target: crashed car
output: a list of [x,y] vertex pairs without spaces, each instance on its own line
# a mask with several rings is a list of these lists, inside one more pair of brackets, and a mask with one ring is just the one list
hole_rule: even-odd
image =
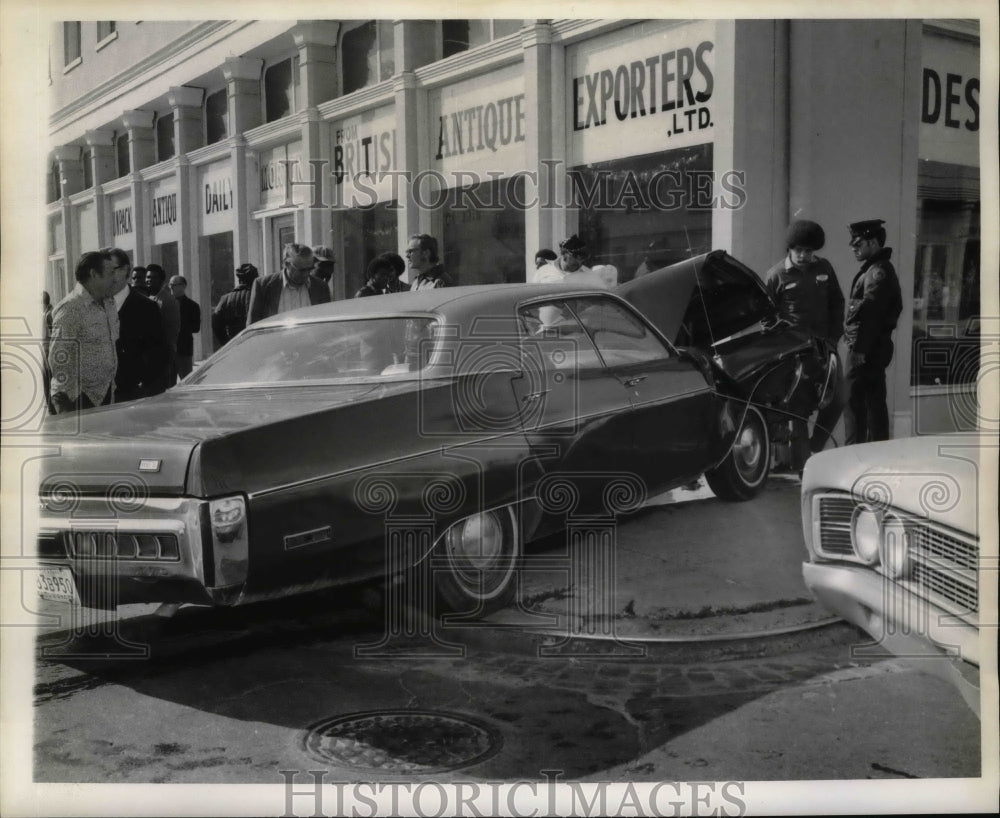
[[901,439],[846,447],[812,456],[805,466],[802,487],[802,520],[808,559],[803,565],[804,582],[822,605],[868,633],[876,644],[855,647],[861,655],[905,657],[955,685],[971,708],[979,714],[979,566],[978,507],[979,440],[975,437],[943,435]]
[[[130,601],[232,605],[335,585],[393,576],[427,565],[436,601],[449,610],[491,611],[512,597],[525,544],[566,524],[571,515],[612,515],[636,508],[645,496],[705,476],[718,496],[736,501],[754,497],[766,480],[770,455],[764,413],[794,393],[810,342],[776,323],[775,311],[758,279],[725,254],[714,254],[696,268],[687,263],[649,275],[641,290],[625,285],[620,293],[576,288],[570,284],[452,287],[345,301],[287,312],[252,325],[166,394],[49,420],[46,433],[59,454],[44,459],[41,483],[40,589],[51,598],[107,609]],[[733,291],[721,330],[696,311],[723,303],[718,287]],[[670,311],[684,291],[691,309]],[[742,277],[729,287],[730,268]]]

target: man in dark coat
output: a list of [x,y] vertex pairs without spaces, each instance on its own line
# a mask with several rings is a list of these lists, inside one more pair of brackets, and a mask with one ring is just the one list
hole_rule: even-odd
[[222,296],[212,313],[212,329],[219,347],[225,344],[246,327],[251,290],[253,282],[258,276],[258,269],[250,263],[245,263],[235,270],[238,287]]
[[173,275],[169,282],[171,293],[177,301],[180,317],[180,326],[177,341],[176,375],[178,381],[189,375],[193,368],[193,334],[200,332],[201,324],[201,315],[200,306],[192,299],[186,295],[187,281],[185,277],[180,275]]
[[115,379],[115,402],[134,400],[151,394],[152,383],[166,362],[167,348],[160,311],[156,303],[147,297],[145,289],[146,268],[136,266],[131,273],[128,294],[118,311],[120,329],[116,347],[118,363]]
[[848,372],[848,403],[845,418],[846,444],[889,440],[889,423],[886,399],[886,370],[892,359],[894,349],[891,337],[903,308],[899,281],[891,261],[891,248],[885,247],[886,233],[882,219],[852,223],[849,227],[854,255],[862,264],[851,285],[845,321],[845,337],[850,353]]
[[290,243],[285,245],[283,252],[283,271],[257,279],[252,285],[247,322],[248,326],[267,317],[283,312],[307,306],[330,302],[331,298],[328,284],[310,274],[315,267],[313,251],[309,246]]

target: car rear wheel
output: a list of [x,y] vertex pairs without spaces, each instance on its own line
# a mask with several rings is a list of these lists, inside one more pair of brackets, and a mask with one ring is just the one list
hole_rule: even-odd
[[718,498],[730,501],[744,501],[753,498],[763,487],[769,470],[770,444],[767,426],[761,413],[753,407],[748,407],[740,429],[728,454],[719,466],[705,474],[708,484]]
[[516,589],[521,550],[514,514],[510,508],[501,508],[474,514],[451,526],[442,538],[434,555],[434,579],[437,598],[446,611],[474,614],[486,614],[504,607],[512,598]]

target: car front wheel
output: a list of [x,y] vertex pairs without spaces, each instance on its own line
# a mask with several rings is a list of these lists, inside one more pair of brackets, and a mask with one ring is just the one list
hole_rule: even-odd
[[753,407],[747,407],[740,429],[729,452],[720,465],[704,474],[708,484],[718,498],[730,501],[744,501],[753,498],[763,487],[769,470],[770,444],[767,426],[761,413]]
[[497,610],[507,605],[514,595],[521,555],[521,549],[513,511],[507,507],[474,514],[451,526],[442,538],[434,555],[434,580],[437,597],[447,611],[481,615]]

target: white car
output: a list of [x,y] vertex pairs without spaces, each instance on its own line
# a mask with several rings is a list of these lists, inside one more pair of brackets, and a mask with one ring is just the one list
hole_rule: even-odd
[[971,708],[979,714],[980,612],[978,535],[980,439],[967,436],[926,436],[844,447],[819,454],[808,460],[802,480],[803,531],[809,559],[803,566],[804,582],[822,605],[867,632],[876,641],[855,647],[858,656],[890,655],[907,658],[956,685]]

